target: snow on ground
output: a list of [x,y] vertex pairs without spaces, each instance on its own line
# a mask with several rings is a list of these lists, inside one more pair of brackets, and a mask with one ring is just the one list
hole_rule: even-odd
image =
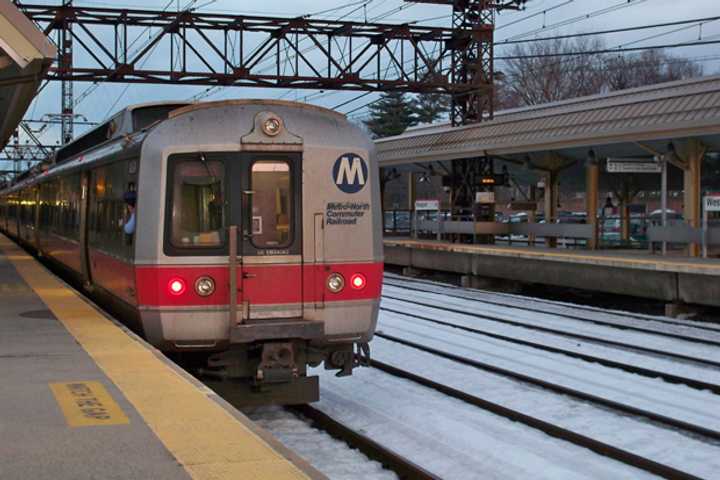
[[430,292],[455,295],[480,301],[488,301],[534,309],[541,312],[577,316],[593,320],[615,323],[619,326],[625,325],[646,328],[656,329],[660,332],[668,332],[720,341],[720,325],[706,322],[663,317],[583,305],[531,297],[514,294],[493,292],[474,289],[463,288],[428,280],[413,279],[385,272],[385,286],[391,286],[407,287]]
[[639,346],[702,359],[720,360],[720,347],[687,341],[640,332],[619,329],[544,313],[521,310],[517,308],[503,307],[471,300],[454,298],[446,295],[411,290],[388,286],[383,288],[383,295],[401,298],[405,300],[443,307],[463,310],[470,314],[476,313],[490,315],[526,324],[530,326],[537,325],[573,333]]
[[277,439],[287,447],[299,455],[332,480],[356,480],[360,478],[372,480],[396,480],[397,476],[392,472],[384,469],[378,462],[370,460],[364,454],[351,448],[343,442],[335,439],[326,433],[311,427],[308,421],[280,407],[272,407],[245,408],[244,413],[259,426],[268,431]]
[[[670,358],[574,339],[558,335],[488,320],[479,319],[473,316],[444,311],[439,308],[431,308],[386,298],[382,302],[382,307],[412,315],[417,315],[461,326],[473,328],[481,331],[505,336],[510,338],[532,342],[628,364],[711,383],[720,384],[720,369],[686,362],[679,362]],[[456,329],[456,333],[480,339],[491,339],[478,334]],[[433,323],[414,318],[413,321],[432,327]],[[390,312],[384,311],[380,314],[394,315]],[[495,340],[501,345],[503,340]]]
[[515,479],[522,478],[545,479],[629,479],[652,478],[644,472],[606,458],[518,423],[490,413],[409,381],[397,378],[374,369],[365,368],[356,370],[352,377],[338,378],[331,373],[318,369],[313,372],[321,375],[321,400],[314,406],[336,419],[360,431],[444,479]]
[[[492,315],[532,326],[537,325],[683,355],[720,361],[720,347],[586,322],[567,315],[613,323],[620,327],[628,325],[720,341],[720,330],[696,328],[692,322],[665,323],[664,319],[612,311],[510,295],[469,290],[422,282],[421,291],[386,285],[383,293],[406,301],[384,298],[381,305],[403,313],[381,311],[377,330],[411,341],[646,410],[711,429],[720,430],[720,395],[629,373],[629,372],[413,318],[414,314],[498,334],[708,382],[720,384],[720,369],[647,353],[585,341],[474,317],[473,313]],[[447,479],[584,478],[651,478],[648,474],[425,387],[372,368],[360,368],[351,377],[337,378],[330,372],[315,368],[311,373],[321,376],[321,401],[314,405],[320,410],[440,476]],[[720,478],[720,443],[637,417],[468,366],[377,337],[371,342],[372,357],[463,391],[702,478]],[[334,478],[356,478],[335,455],[330,445],[298,431],[285,416],[275,413],[260,419],[277,436],[304,457],[318,452],[327,469],[337,466]],[[443,305],[466,313],[447,312]],[[392,281],[401,281],[399,277],[387,276]],[[428,303],[425,307],[410,302]]]
[[567,396],[558,394],[499,375],[479,370],[377,337],[372,343],[372,355],[375,359],[504,406],[530,415],[617,447],[704,478],[718,477],[720,470],[720,442],[712,443],[665,426],[648,422],[645,418],[634,417]]
[[378,330],[433,348],[466,357],[591,394],[716,430],[720,430],[720,396],[704,391],[699,391],[683,385],[670,384],[658,379],[644,377],[616,369],[532,348],[488,338],[484,338],[449,327],[431,326],[406,316],[381,312]]

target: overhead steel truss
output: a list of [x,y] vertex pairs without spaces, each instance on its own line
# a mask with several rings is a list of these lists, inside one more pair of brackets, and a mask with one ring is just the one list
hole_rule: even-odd
[[[216,14],[193,11],[174,12],[73,6],[51,6],[22,4],[23,11],[49,34],[56,32],[60,39],[67,35],[72,38],[76,54],[72,60],[53,66],[47,74],[47,79],[77,81],[271,87],[315,89],[463,93],[478,86],[455,81],[452,77],[453,49],[465,46],[456,42],[453,28],[324,20]],[[471,36],[482,33],[472,27]]]

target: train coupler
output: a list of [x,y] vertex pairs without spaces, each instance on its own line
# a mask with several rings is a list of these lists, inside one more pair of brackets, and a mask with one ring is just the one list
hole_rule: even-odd
[[337,377],[351,376],[353,368],[360,366],[370,366],[370,351],[368,343],[357,343],[355,344],[349,344],[340,349],[334,351],[330,353],[325,363],[325,369],[336,369],[340,370],[336,374]]
[[255,384],[272,383],[283,383],[292,381],[300,376],[300,371],[295,361],[295,351],[293,343],[270,343],[264,344],[261,356],[261,360],[257,368],[255,375]]

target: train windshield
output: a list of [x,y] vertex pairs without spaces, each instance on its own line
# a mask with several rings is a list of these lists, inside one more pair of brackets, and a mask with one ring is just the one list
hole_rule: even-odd
[[288,245],[291,238],[291,195],[290,166],[286,161],[270,160],[261,160],[252,163],[250,183],[253,192],[252,199],[252,244],[258,248],[281,248]]
[[224,165],[219,161],[192,160],[178,163],[174,170],[173,184],[171,241],[174,246],[182,248],[203,247],[218,247],[223,245],[224,239],[225,217],[223,200],[225,192]]

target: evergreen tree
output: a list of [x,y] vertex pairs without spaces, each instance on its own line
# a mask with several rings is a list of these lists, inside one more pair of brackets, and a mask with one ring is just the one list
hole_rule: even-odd
[[383,93],[378,101],[369,106],[370,112],[370,119],[363,121],[375,138],[380,138],[402,134],[409,127],[417,123],[413,115],[413,110],[407,101],[404,93],[395,91]]
[[411,107],[415,116],[416,122],[422,124],[430,124],[441,118],[444,114],[448,112],[450,108],[450,96],[445,94],[433,93],[421,93],[411,102]]

